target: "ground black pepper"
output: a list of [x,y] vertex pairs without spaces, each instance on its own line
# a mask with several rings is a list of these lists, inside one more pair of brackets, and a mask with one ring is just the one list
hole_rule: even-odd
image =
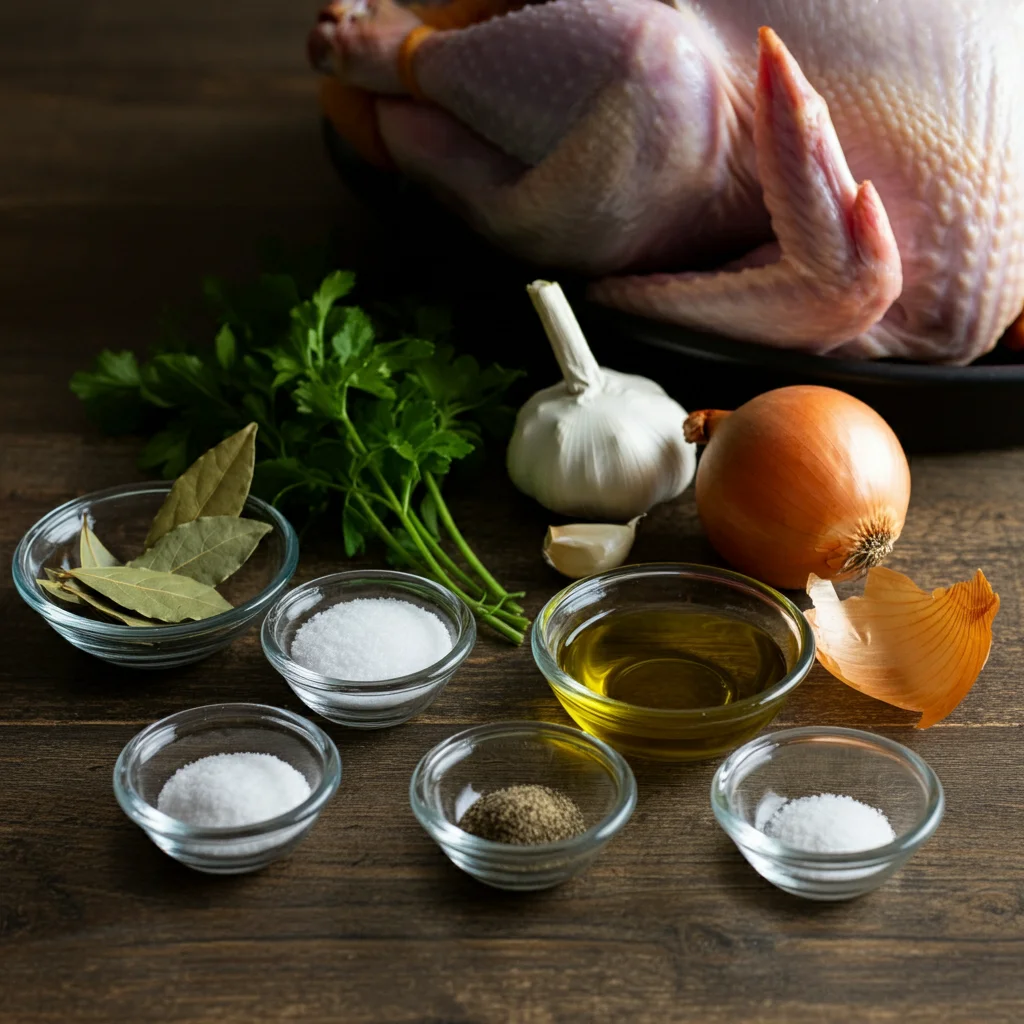
[[531,845],[569,839],[584,832],[587,827],[582,813],[574,801],[563,792],[539,785],[518,785],[493,791],[484,795],[469,808],[458,822],[460,828],[478,837],[497,842],[519,845]]

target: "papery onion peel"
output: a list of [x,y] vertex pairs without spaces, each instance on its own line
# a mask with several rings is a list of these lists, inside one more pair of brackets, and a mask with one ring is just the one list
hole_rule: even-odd
[[926,728],[947,717],[967,695],[988,659],[992,640],[992,624],[1001,603],[981,570],[970,580],[926,593],[903,574],[879,566],[868,571],[863,596],[840,601],[832,584],[811,574],[806,586],[815,608],[806,614],[816,638],[818,660],[827,671],[851,687],[897,707],[922,712],[916,728]]

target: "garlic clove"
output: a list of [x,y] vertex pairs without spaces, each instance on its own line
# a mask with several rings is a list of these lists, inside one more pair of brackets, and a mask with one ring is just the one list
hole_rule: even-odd
[[635,539],[636,525],[643,516],[637,516],[625,525],[615,524],[581,523],[549,527],[544,543],[543,554],[545,561],[560,573],[572,579],[579,579],[617,567],[624,563],[629,554]]

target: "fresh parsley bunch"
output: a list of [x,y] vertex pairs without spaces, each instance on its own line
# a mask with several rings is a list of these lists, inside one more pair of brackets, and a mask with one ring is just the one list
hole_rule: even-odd
[[371,536],[383,542],[392,561],[443,583],[466,601],[478,618],[515,643],[522,642],[528,622],[515,598],[491,575],[465,540],[441,494],[450,465],[478,450],[486,426],[509,415],[501,397],[519,373],[495,365],[483,368],[470,355],[456,355],[446,339],[450,326],[444,312],[431,307],[367,309],[342,303],[355,286],[354,273],[338,270],[326,276],[307,299],[293,276],[265,273],[254,286],[232,290],[215,281],[205,287],[219,326],[212,349],[193,351],[180,338],[143,364],[130,351],[101,353],[92,371],[75,373],[70,385],[102,428],[115,433],[161,426],[143,453],[143,465],[174,477],[191,461],[191,455],[254,420],[260,445],[252,490],[271,502],[318,513],[339,504],[346,553],[359,554]]

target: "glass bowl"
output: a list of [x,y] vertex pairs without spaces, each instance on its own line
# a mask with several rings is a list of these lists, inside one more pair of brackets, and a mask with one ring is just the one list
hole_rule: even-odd
[[[570,727],[538,722],[509,722],[476,726],[452,736],[429,751],[417,765],[410,783],[410,802],[416,818],[454,864],[478,880],[496,888],[512,890],[538,890],[558,885],[584,870],[628,821],[635,807],[637,790],[633,773],[624,759],[606,744]],[[580,806],[588,831],[569,840],[525,846],[488,841],[464,831],[456,824],[477,796],[510,785],[541,784],[565,792]]]
[[[236,874],[257,870],[291,852],[305,836],[340,785],[341,763],[336,745],[318,726],[291,712],[260,704],[233,703],[204,706],[173,714],[145,728],[126,745],[116,761],[113,779],[115,796],[125,813],[168,855],[194,869],[211,874]],[[163,785],[181,767],[200,758],[216,754],[238,752],[269,753],[289,763],[304,775],[311,788],[310,796],[295,808],[274,818],[247,826],[218,828],[192,826],[158,811],[156,804]]]
[[[769,882],[790,893],[814,900],[843,900],[859,896],[880,886],[932,835],[940,823],[944,808],[943,788],[933,770],[918,756],[898,743],[867,732],[845,728],[809,727],[776,732],[757,738],[733,753],[718,769],[712,782],[711,803],[716,819],[749,863]],[[819,853],[802,850],[766,835],[758,827],[786,800],[823,793],[845,794],[884,812],[897,837],[886,845],[855,853]]]
[[[428,707],[444,688],[475,645],[477,623],[465,603],[445,587],[420,576],[387,570],[349,571],[321,577],[293,589],[278,601],[264,620],[261,635],[265,656],[306,706],[331,721],[351,727],[367,729],[385,728],[403,723]],[[437,615],[445,625],[453,641],[453,649],[440,660],[418,672],[402,677],[377,681],[348,681],[326,677],[295,662],[289,654],[296,631],[314,615],[337,603],[357,598],[393,598],[408,601]]]
[[[685,563],[659,563],[628,566],[578,581],[552,597],[533,623],[531,639],[534,660],[569,715],[586,731],[602,739],[626,755],[659,760],[690,761],[722,756],[757,733],[778,713],[788,696],[804,679],[814,663],[815,650],[812,630],[800,610],[777,590],[730,570]],[[718,706],[689,709],[652,708],[631,704],[597,693],[563,671],[558,662],[560,651],[584,626],[614,610],[636,610],[658,607],[684,608],[727,615],[757,625],[771,636],[784,656],[786,673],[778,683],[752,696]]]
[[244,566],[217,588],[235,607],[230,611],[200,621],[147,627],[134,627],[93,617],[47,595],[36,582],[46,568],[79,566],[78,542],[83,516],[115,556],[130,558],[141,552],[152,519],[171,489],[169,481],[119,486],[73,499],[44,516],[21,538],[13,557],[13,578],[20,596],[56,631],[75,646],[106,661],[135,668],[164,669],[199,661],[233,641],[263,613],[286,587],[297,566],[299,545],[294,529],[275,508],[250,495],[243,510],[243,516],[268,523],[273,527]]

